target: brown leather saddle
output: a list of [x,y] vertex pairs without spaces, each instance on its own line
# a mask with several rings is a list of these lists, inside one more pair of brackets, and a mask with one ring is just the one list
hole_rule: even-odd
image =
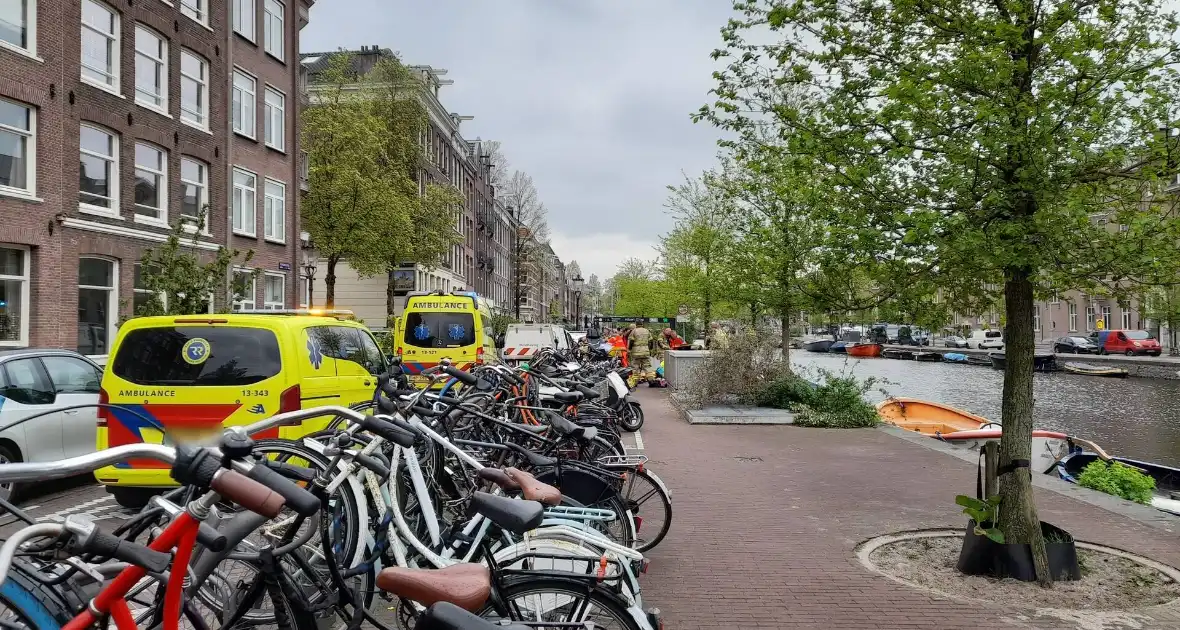
[[483,607],[491,593],[491,577],[489,569],[483,564],[461,563],[438,569],[417,569],[397,567],[384,568],[377,576],[376,583],[379,588],[397,596],[412,600],[429,607],[438,602],[448,602],[466,610],[473,612]]

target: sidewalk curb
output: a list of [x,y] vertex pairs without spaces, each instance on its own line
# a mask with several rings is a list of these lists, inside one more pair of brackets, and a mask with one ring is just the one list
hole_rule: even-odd
[[[1046,474],[1033,474],[1033,485],[1100,508],[1125,517],[1142,524],[1175,535],[1180,535],[1180,517],[1174,516],[1165,512],[1080,486]],[[978,452],[953,447],[938,440],[890,425],[882,425],[878,430],[898,438],[976,465],[979,459]]]

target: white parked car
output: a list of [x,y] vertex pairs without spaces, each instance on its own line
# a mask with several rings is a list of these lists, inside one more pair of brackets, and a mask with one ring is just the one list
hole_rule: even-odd
[[539,350],[543,348],[551,348],[558,351],[564,351],[573,348],[575,343],[569,332],[559,325],[549,324],[510,324],[507,329],[501,351],[503,360],[509,362],[527,361]]
[[[83,355],[67,350],[40,349],[0,350],[0,427],[5,427],[31,416],[47,413],[0,432],[0,463],[17,461],[46,462],[89,453],[96,451],[97,407],[69,408],[78,405],[95,405],[99,400],[102,368]],[[0,484],[0,497],[11,500],[23,490],[19,484]]]
[[1002,350],[1004,346],[1004,342],[1001,330],[974,330],[966,340],[968,348],[981,349],[989,349]]

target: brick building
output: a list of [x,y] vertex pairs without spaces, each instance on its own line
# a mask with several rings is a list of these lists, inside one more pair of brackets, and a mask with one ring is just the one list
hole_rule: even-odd
[[196,216],[207,210],[207,220],[197,237],[196,250],[214,253],[221,245],[256,252],[250,268],[261,272],[244,306],[290,307],[295,301],[298,243],[298,37],[313,0],[108,0],[27,0],[4,13],[0,22],[0,346],[45,346],[75,348],[87,354],[105,354],[119,320],[134,313],[137,264],[144,248],[161,243],[177,221],[196,227]]

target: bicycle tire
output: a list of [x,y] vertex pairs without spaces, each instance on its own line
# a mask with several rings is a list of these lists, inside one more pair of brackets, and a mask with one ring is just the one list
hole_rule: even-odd
[[[588,599],[595,608],[608,612],[616,623],[612,625],[604,625],[594,621],[594,628],[604,628],[604,630],[643,630],[642,626],[636,622],[625,605],[618,596],[599,586],[588,587],[584,580],[543,577],[508,575],[500,580],[498,594],[501,601],[511,608],[516,599],[545,594],[563,596],[575,600]],[[488,604],[477,614],[485,619],[498,620],[502,618],[502,611],[498,611],[492,604]],[[514,621],[524,621],[537,622],[536,618],[522,619],[513,618]],[[517,618],[521,615],[509,615]],[[556,620],[544,619],[550,622]]]
[[[643,527],[636,527],[636,535],[634,548],[638,551],[645,552],[654,548],[665,538],[670,528],[672,517],[672,509],[670,495],[665,485],[659,477],[645,468],[644,469],[631,471],[622,491],[624,501],[634,517],[641,518],[645,523],[654,519],[654,513],[657,508],[663,512],[664,520],[656,535],[648,541],[639,535]],[[654,490],[645,501],[638,501],[635,497],[633,491],[637,479],[643,479]],[[660,502],[647,510],[641,509],[646,503],[657,496]]]
[[0,603],[17,615],[21,623],[38,630],[57,630],[71,621],[75,614],[56,591],[32,577],[32,571],[24,560],[17,558],[13,562],[6,581],[0,587]]
[[644,425],[644,415],[641,407],[637,404],[633,402],[627,402],[624,406],[624,410],[619,412],[620,425],[625,431],[632,432],[638,431]]

